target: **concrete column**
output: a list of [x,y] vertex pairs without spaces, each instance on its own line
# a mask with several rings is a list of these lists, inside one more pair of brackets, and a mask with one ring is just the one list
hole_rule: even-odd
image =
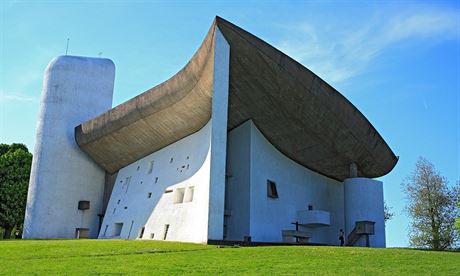
[[214,52],[214,66],[213,85],[212,108],[211,157],[211,170],[209,191],[208,236],[208,240],[223,240],[225,190],[226,152],[227,138],[227,120],[228,104],[230,53],[230,47],[217,26],[214,33],[215,37]]
[[[115,70],[114,63],[110,59],[89,58],[70,56],[61,56],[52,60],[45,71],[36,136],[36,142],[33,159],[24,226],[24,238],[75,238],[76,228],[89,228],[89,237],[97,237],[99,219],[97,215],[101,212],[104,188],[105,172],[80,150],[75,141],[73,128],[111,108]],[[89,209],[83,211],[78,209],[78,201],[90,201]]]
[[[384,211],[383,184],[381,181],[360,177],[356,177],[354,178],[349,178],[344,181],[345,211],[345,228],[346,238],[353,231],[356,221],[375,221],[375,234],[369,236],[370,247],[386,247],[385,236]],[[365,246],[365,238],[364,236],[354,245],[359,246]]]

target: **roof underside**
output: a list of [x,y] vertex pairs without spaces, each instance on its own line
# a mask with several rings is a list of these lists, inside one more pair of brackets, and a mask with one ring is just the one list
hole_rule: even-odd
[[217,17],[203,43],[187,65],[169,80],[118,106],[96,118],[84,123],[76,128],[76,139],[79,146],[107,171],[112,173],[137,160],[199,130],[211,118],[214,45],[214,30],[217,26],[230,45],[230,65],[228,131],[251,119],[270,142],[284,154],[298,163],[321,174],[342,181],[349,176],[349,164],[357,163],[359,176],[372,178],[387,174],[396,164],[397,158],[377,131],[355,107],[337,91],[309,70],[294,60],[263,41],[240,28],[222,19]]

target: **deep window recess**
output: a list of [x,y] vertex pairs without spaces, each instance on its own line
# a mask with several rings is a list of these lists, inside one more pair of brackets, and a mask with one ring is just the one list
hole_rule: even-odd
[[267,197],[274,198],[278,198],[278,194],[275,181],[267,180]]
[[78,210],[86,210],[90,209],[90,201],[89,201],[81,200],[83,201],[79,201],[78,204]]
[[166,189],[164,193],[171,193],[174,191],[171,189],[167,189],[167,191]]
[[123,227],[123,223],[115,223],[114,225],[113,232],[113,236],[120,236],[121,234],[121,232]]
[[184,198],[184,202],[192,202],[193,200],[194,191],[194,187],[192,186],[190,187],[188,187],[185,193]]
[[158,177],[156,177],[155,180],[155,184],[158,183]]
[[143,237],[145,229],[145,227],[142,227],[139,232],[138,238],[141,239]]
[[148,198],[151,198],[152,194],[150,191],[147,195]]
[[175,189],[175,190],[173,203],[177,204],[178,203],[182,203],[184,200],[185,188],[179,188]]
[[154,233],[151,233],[150,238],[153,239],[154,239]]
[[169,228],[169,226],[171,225],[167,224],[166,223],[165,228],[163,240],[166,240]]
[[153,170],[154,162],[155,161],[150,161],[148,167],[147,174],[151,174]]

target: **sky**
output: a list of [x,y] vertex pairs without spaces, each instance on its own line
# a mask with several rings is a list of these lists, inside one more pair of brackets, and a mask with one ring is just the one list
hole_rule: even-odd
[[72,55],[111,58],[116,66],[113,107],[166,80],[182,68],[201,44],[216,14],[254,34],[292,57],[321,77],[348,98],[372,123],[400,159],[393,171],[383,177],[385,201],[396,215],[387,224],[387,247],[408,247],[409,217],[403,208],[408,204],[400,185],[415,169],[415,163],[420,155],[432,162],[451,185],[460,179],[460,1],[184,1],[22,1],[0,0],[0,143],[24,143],[33,151],[43,72],[51,58],[65,54],[67,41],[69,37],[68,53]]

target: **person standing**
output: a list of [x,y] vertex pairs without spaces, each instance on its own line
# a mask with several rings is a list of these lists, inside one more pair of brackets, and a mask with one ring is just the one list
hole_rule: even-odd
[[339,234],[340,246],[343,246],[344,244],[344,233],[343,229],[340,229]]

